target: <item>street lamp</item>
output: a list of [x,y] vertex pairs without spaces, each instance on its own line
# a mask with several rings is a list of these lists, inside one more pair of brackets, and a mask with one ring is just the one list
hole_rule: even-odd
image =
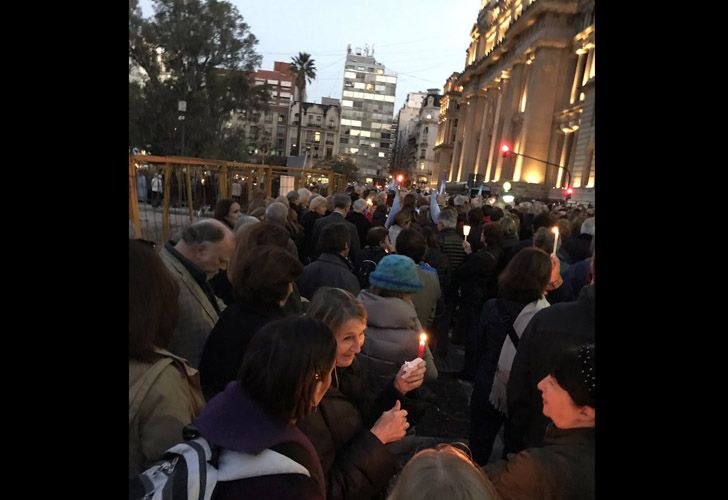
[[510,155],[515,155],[520,156],[544,163],[548,165],[556,166],[564,171],[567,175],[567,187],[571,185],[571,178],[569,170],[561,165],[537,158],[513,151],[508,144],[502,144],[501,149],[502,155],[504,159]]
[[185,100],[178,100],[178,110],[181,114],[178,116],[178,120],[182,122],[181,127],[181,156],[184,156],[185,142],[185,115],[187,107],[187,104]]

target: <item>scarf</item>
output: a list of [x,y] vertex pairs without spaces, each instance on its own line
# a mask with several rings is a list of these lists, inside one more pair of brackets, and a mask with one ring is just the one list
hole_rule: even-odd
[[[507,385],[510,375],[511,369],[516,352],[516,347],[510,337],[510,335],[506,335],[500,354],[497,368],[489,397],[489,400],[497,410],[507,416]],[[530,303],[525,306],[513,323],[513,328],[519,340],[523,332],[535,313],[551,304],[542,296],[539,300]]]

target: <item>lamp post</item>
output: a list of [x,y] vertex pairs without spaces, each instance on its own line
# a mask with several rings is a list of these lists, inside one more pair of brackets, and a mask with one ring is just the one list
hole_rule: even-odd
[[180,114],[177,119],[182,122],[181,127],[181,156],[184,156],[185,144],[185,115],[187,107],[187,104],[185,100],[178,100],[178,110]]
[[561,169],[566,173],[568,177],[567,182],[567,187],[571,185],[571,178],[569,170],[565,167],[561,165],[520,153],[513,151],[508,145],[504,144],[501,148],[502,154],[504,158],[512,154],[513,155],[521,156],[527,158],[537,161],[545,163],[545,164],[555,166]]

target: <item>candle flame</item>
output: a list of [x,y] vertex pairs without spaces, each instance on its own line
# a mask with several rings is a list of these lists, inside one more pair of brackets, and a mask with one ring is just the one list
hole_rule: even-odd
[[464,225],[463,228],[463,234],[466,236],[468,236],[470,232],[471,228],[471,226],[469,225]]
[[423,345],[426,343],[427,339],[427,336],[424,332],[420,334],[420,344]]
[[551,230],[551,232],[555,234],[556,235],[560,234],[559,233],[559,231],[558,226],[554,226]]

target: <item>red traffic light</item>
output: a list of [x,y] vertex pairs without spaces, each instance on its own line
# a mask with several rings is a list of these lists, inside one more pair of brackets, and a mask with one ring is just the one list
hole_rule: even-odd
[[510,153],[511,149],[509,145],[505,144],[504,143],[501,147],[501,149],[502,157],[506,158]]

